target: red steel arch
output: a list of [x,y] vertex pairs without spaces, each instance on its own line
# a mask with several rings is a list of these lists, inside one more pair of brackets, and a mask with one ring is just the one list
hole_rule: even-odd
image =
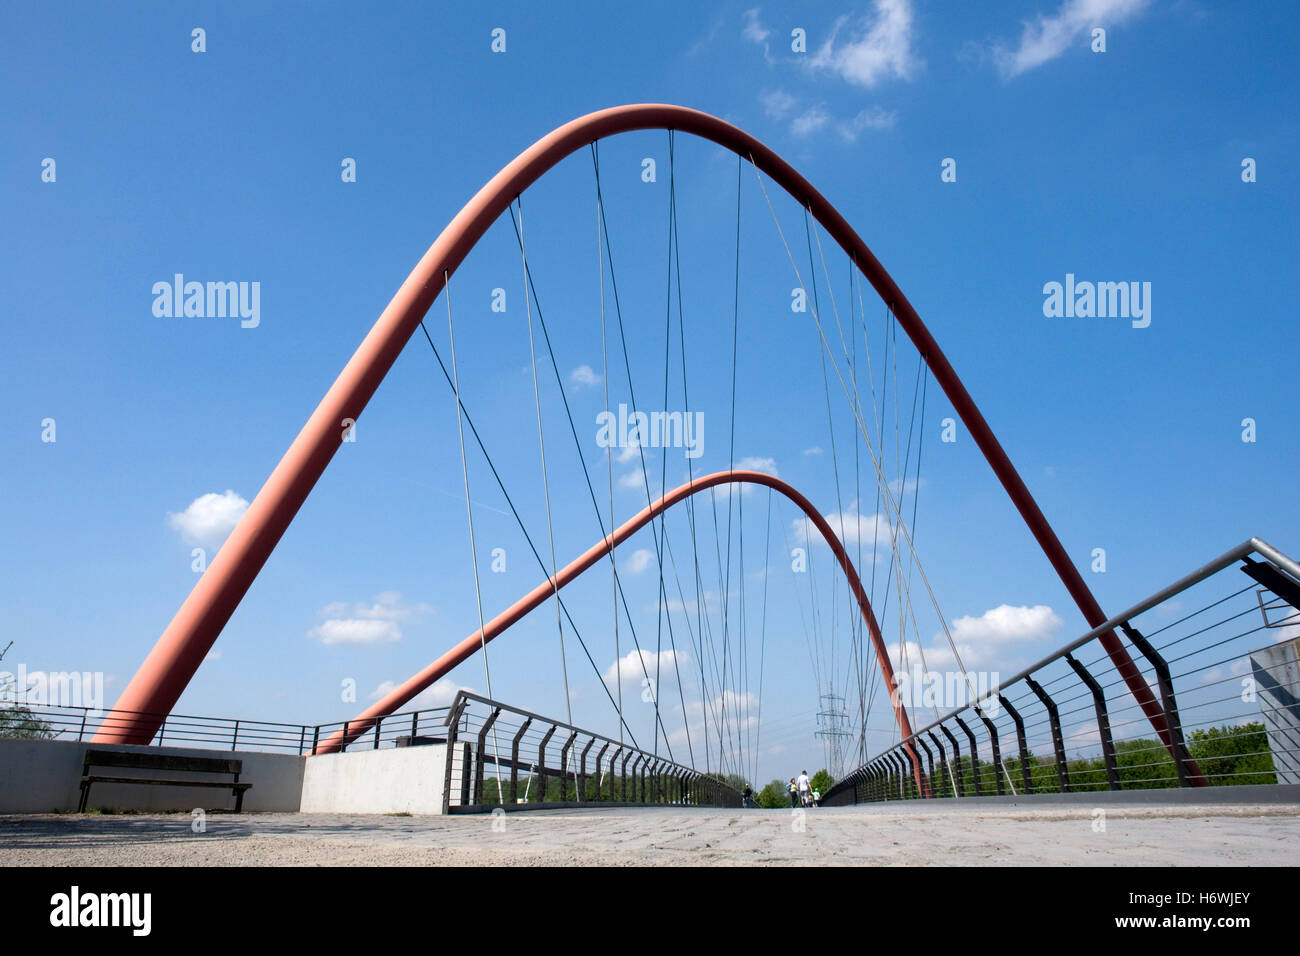
[[[751,135],[716,117],[684,106],[641,104],[609,108],[575,119],[537,141],[493,177],[450,222],[403,283],[309,419],[118,700],[111,724],[96,735],[96,742],[147,744],[179,697],[341,443],[346,419],[357,419],[454,270],[514,198],[565,157],[603,137],[634,130],[673,129],[704,137],[746,158],[805,207],[849,256],[893,313],[922,356],[1090,626],[1100,626],[1107,618],[961,381],[906,296],[842,215],[787,162]],[[1113,631],[1100,640],[1165,744],[1170,744],[1162,708]]]
[[[746,470],[732,470],[701,476],[674,489],[603,538],[555,574],[554,584],[549,576],[513,605],[484,624],[481,640],[477,630],[348,723],[348,741],[360,736],[373,726],[373,719],[392,713],[479,650],[484,642],[494,639],[591,567],[660,514],[698,492],[723,484],[755,484],[770,487],[794,503],[813,523],[834,554],[848,580],[871,638],[886,686],[894,688],[893,669],[873,610],[857,571],[834,530],[813,504],[790,484],[770,474]],[[891,693],[891,700],[903,739],[911,735],[910,722],[898,694]],[[342,730],[318,747],[317,752],[334,752],[343,741]],[[917,785],[925,788],[918,769]],[[913,767],[920,768],[919,760],[913,759]],[[915,759],[915,751],[907,745]]]

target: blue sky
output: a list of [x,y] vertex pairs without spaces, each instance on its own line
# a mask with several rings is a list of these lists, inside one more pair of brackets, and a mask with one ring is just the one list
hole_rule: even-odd
[[[655,100],[702,108],[749,130],[793,163],[856,227],[934,332],[1080,568],[1104,547],[1108,570],[1085,577],[1112,613],[1252,534],[1300,552],[1300,523],[1291,504],[1300,434],[1287,406],[1295,369],[1296,184],[1287,164],[1296,153],[1295,11],[1287,4],[1045,0],[986,5],[870,0],[840,5],[659,4],[616,18],[607,5],[267,4],[8,4],[0,17],[0,187],[6,296],[0,387],[9,439],[1,468],[0,639],[28,669],[104,671],[113,700],[196,581],[190,549],[217,547],[414,263],[467,199],[521,149],[570,118],[604,106]],[[179,712],[307,722],[344,719],[474,630],[477,620],[454,404],[422,335],[402,355],[181,700]],[[966,434],[939,441],[950,405],[929,383],[915,544],[943,614],[983,669],[1016,670],[1084,630],[1082,620]],[[855,488],[852,420],[832,374],[830,423],[813,319],[790,309],[795,277],[752,168],[742,169],[736,460],[778,472],[828,513],[876,514],[865,443]],[[823,666],[844,693],[848,640],[844,589],[815,545],[813,582],[790,571],[796,513],[757,490],[735,500],[743,508],[747,670],[733,692],[763,697],[759,781],[822,763],[812,732]],[[520,259],[508,217],[477,246],[451,283],[463,398],[543,554],[547,541]],[[728,467],[737,161],[711,144],[678,136],[675,161],[690,406],[705,415],[705,445],[695,473]],[[597,494],[609,481],[594,422],[603,407],[602,368],[592,163],[579,152],[523,197],[530,265]],[[662,410],[668,196],[667,133],[645,131],[601,143],[602,186],[639,407]],[[565,709],[553,605],[544,607],[489,647],[494,692],[504,700],[559,717]],[[542,579],[481,458],[469,455],[484,615],[495,614]],[[563,563],[600,536],[553,374],[539,367],[557,556]],[[259,282],[261,320],[156,317],[152,286],[179,273],[198,281]],[[1151,283],[1151,320],[1045,317],[1043,286],[1081,280]],[[600,671],[616,661],[607,565],[565,594]],[[618,558],[639,639],[652,654],[657,631],[654,543],[644,532]],[[598,678],[565,626],[574,720],[608,733],[617,727]],[[917,353],[899,341],[897,389],[880,408],[906,442]],[[700,687],[661,684],[665,721],[681,749],[681,698],[698,713]],[[885,373],[885,308],[867,289],[863,301],[876,374]],[[773,194],[776,215],[808,274],[799,205]],[[625,680],[629,724],[644,743],[653,735],[639,680]],[[821,235],[840,311],[848,322],[848,265]],[[917,607],[920,644],[942,659],[937,615]],[[482,661],[473,658],[442,687],[486,688]],[[620,522],[644,504],[644,491],[618,486],[613,509]],[[609,379],[611,404],[631,401],[619,349]],[[447,354],[446,302],[439,298],[426,324]],[[679,560],[689,555],[689,527],[679,514],[667,526]],[[878,699],[869,722],[876,745],[889,741],[887,705]],[[765,535],[771,533],[766,628],[761,629]],[[681,667],[699,669],[675,616]],[[670,485],[686,477],[679,450],[667,458]],[[614,481],[640,479],[631,462],[615,462]],[[891,426],[883,469],[898,478]],[[675,363],[667,411],[682,408]],[[490,571],[491,548],[505,549],[506,572]],[[897,643],[897,611],[891,602],[883,629]],[[1106,29],[1106,52],[1091,52],[1093,27]],[[732,615],[741,602],[733,541]],[[1256,420],[1257,441],[1242,442],[1242,419]],[[206,30],[206,52],[191,51],[193,28]],[[492,312],[492,289],[506,289],[506,311]],[[489,48],[496,27],[507,31],[504,54]],[[343,159],[356,160],[356,182],[341,181]],[[956,160],[956,182],[941,181],[943,159]],[[790,50],[795,28],[805,30],[807,53]],[[357,703],[341,700],[342,681],[356,681]],[[656,160],[656,182],[642,181],[643,159]]]

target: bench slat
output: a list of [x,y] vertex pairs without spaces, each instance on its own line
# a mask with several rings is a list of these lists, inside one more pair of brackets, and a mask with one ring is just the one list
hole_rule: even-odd
[[192,787],[214,787],[233,790],[246,790],[252,787],[252,783],[236,783],[229,781],[206,781],[175,779],[153,779],[133,777],[119,777],[96,775],[90,775],[82,777],[81,784],[86,785],[97,782],[108,782],[139,785],[154,785]]
[[87,766],[122,767],[180,772],[200,772],[242,774],[242,760],[223,758],[191,757],[178,755],[99,750],[87,750],[82,763]]

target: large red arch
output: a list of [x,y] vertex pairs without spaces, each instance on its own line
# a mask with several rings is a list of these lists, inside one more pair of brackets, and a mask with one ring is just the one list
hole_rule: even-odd
[[[789,164],[753,136],[718,118],[696,110],[664,104],[638,104],[600,110],[564,124],[529,147],[491,179],[450,222],[409,275],[340,374],[119,698],[111,726],[97,733],[96,742],[148,743],[179,697],[341,443],[346,419],[356,421],[453,271],[512,200],[562,159],[602,137],[642,129],[676,129],[706,138],[742,156],[800,202],[849,256],[893,313],[922,356],[1090,626],[1100,626],[1107,618],[974,402],[913,306],[863,241],[836,209]],[[1161,738],[1169,745],[1162,708],[1113,631],[1100,640]]]

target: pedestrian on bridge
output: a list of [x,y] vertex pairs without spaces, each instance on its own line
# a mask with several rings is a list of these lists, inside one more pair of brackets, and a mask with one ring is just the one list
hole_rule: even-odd
[[795,778],[790,778],[789,785],[789,792],[792,809],[799,806],[799,800],[798,789]]
[[811,805],[810,788],[810,780],[806,770],[803,770],[797,780],[797,786],[800,803],[805,807]]

